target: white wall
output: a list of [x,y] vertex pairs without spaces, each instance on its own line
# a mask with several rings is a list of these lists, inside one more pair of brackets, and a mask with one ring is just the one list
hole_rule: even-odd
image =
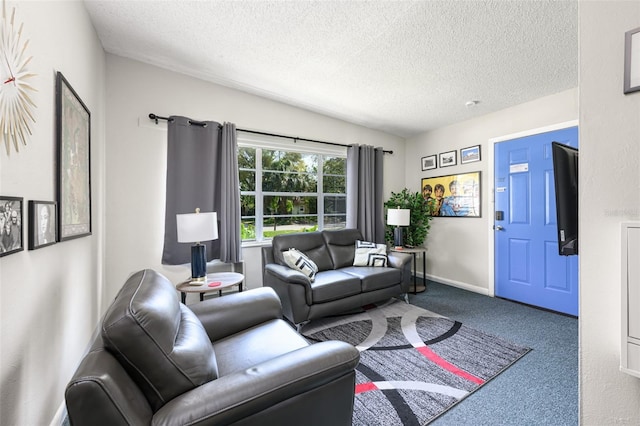
[[[578,89],[576,88],[510,108],[446,127],[411,138],[406,141],[406,186],[413,191],[419,191],[422,178],[466,172],[482,171],[482,195],[481,218],[453,218],[439,217],[432,220],[427,242],[427,277],[463,288],[485,294],[490,294],[490,256],[488,248],[493,235],[492,225],[493,199],[492,165],[493,147],[489,139],[578,119]],[[458,165],[421,172],[421,157],[438,154],[453,150],[457,151]],[[481,161],[460,165],[460,149],[481,144]],[[418,262],[419,270],[423,262]],[[476,108],[482,108],[481,102]]]
[[[182,115],[195,119],[233,122],[240,128],[249,129],[346,144],[355,143],[382,146],[395,154],[384,156],[384,194],[400,190],[404,183],[404,147],[402,138],[369,129],[227,88],[116,56],[107,55],[107,115],[108,119],[106,152],[108,165],[106,207],[108,226],[106,253],[106,276],[110,285],[122,284],[128,275],[142,268],[153,268],[164,274],[175,283],[187,277],[190,271],[183,267],[161,265],[164,225],[166,154],[166,121],[157,125],[147,117],[150,112],[161,116]],[[243,250],[246,267],[248,288],[261,286],[261,262],[258,247]]]
[[[37,105],[33,135],[28,145],[7,156],[3,145],[0,149],[0,195],[24,197],[23,236],[25,251],[0,258],[0,425],[41,425],[49,423],[60,406],[65,386],[77,366],[100,315],[103,290],[102,264],[103,250],[104,144],[105,56],[81,2],[7,1],[7,9],[16,6],[16,20],[24,23],[23,37],[30,40],[29,51],[32,56],[31,68],[37,75],[35,80]],[[27,250],[27,200],[55,200],[56,139],[55,134],[55,71],[61,71],[88,107],[92,116],[91,153],[93,212],[93,235],[32,251]]]
[[[385,157],[385,195],[406,187],[418,191],[420,177],[431,175],[420,171],[419,157],[482,143],[483,158],[488,154],[488,139],[576,118],[578,94],[573,90],[412,138],[404,150],[402,139],[110,55],[105,57],[81,2],[76,1],[8,2],[8,8],[17,5],[17,19],[24,22],[24,37],[29,38],[38,91],[35,129],[30,144],[8,157],[0,148],[0,194],[38,200],[55,200],[55,71],[61,70],[92,112],[92,202],[93,235],[33,251],[26,250],[0,259],[0,425],[47,425],[61,404],[65,388],[103,311],[128,274],[143,267],[157,268],[176,281],[188,272],[160,266],[164,197],[164,163],[166,136],[163,125],[153,126],[147,118],[149,111],[162,115],[179,114],[205,119],[236,122],[237,126],[347,143],[367,143],[395,150],[395,155]],[[640,25],[640,2],[584,2],[580,4],[580,39],[581,247],[580,356],[581,424],[637,424],[640,414],[640,381],[619,372],[620,337],[620,221],[640,219],[640,141],[640,94],[622,95],[623,33]],[[430,249],[428,270],[450,282],[469,286],[479,292],[487,288],[486,240],[490,235],[487,161],[448,169],[447,171],[483,170],[483,219],[456,220],[462,239],[473,251],[473,257],[464,252],[466,267],[445,253],[460,249],[451,240],[453,219],[436,219],[429,239]],[[250,272],[250,286],[260,285],[258,249],[245,250]]]
[[628,95],[623,95],[624,33],[640,26],[640,2],[597,2],[583,1],[579,7],[580,49],[580,280],[581,289],[580,310],[580,379],[581,420],[584,425],[601,425],[605,424],[636,425],[640,423],[640,380],[619,372],[621,329],[621,237],[620,221],[640,219],[640,92]]

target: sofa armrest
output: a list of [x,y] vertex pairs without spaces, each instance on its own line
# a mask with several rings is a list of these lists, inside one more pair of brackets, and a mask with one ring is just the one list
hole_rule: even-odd
[[401,286],[403,292],[408,292],[410,287],[410,283],[412,274],[411,269],[413,256],[406,253],[390,252],[388,254],[388,265],[394,268],[400,269],[402,273],[402,277]]
[[410,254],[394,252],[387,252],[388,261],[389,265],[395,268],[404,269],[405,265],[409,264],[410,265],[412,261],[412,257]]
[[283,314],[291,323],[298,324],[308,319],[309,310],[313,300],[311,283],[308,277],[301,272],[278,264],[268,264],[264,266],[263,285],[274,289],[281,300],[283,305]]
[[99,334],[96,340],[100,342],[97,348],[92,349],[83,359],[67,387],[65,393],[65,400],[70,423],[74,425],[114,425],[149,424],[152,418],[152,410],[146,398],[138,386],[112,354],[105,350],[101,344],[102,338]]
[[262,287],[213,299],[209,299],[189,306],[202,323],[211,341],[215,341],[272,319],[282,319],[282,306],[279,298],[273,289],[266,287]]
[[208,425],[231,424],[270,408],[284,401],[298,397],[315,389],[320,389],[337,379],[352,377],[340,388],[353,395],[355,382],[354,370],[359,361],[360,354],[353,346],[341,341],[329,341],[315,344],[288,353],[244,370],[227,375],[207,383],[173,399],[154,414],[153,425]]
[[270,273],[281,281],[290,283],[295,284],[301,284],[305,286],[310,288],[310,281],[308,277],[300,271],[289,268],[289,267],[277,264],[268,264],[264,267],[265,273]]
[[304,289],[304,299],[307,305],[312,305],[312,292],[311,281],[306,275],[301,272],[282,265],[274,264],[269,264],[265,266],[263,285],[273,287],[281,298],[285,297],[290,298],[291,292],[287,291],[286,295],[279,293],[282,289],[282,285],[293,284],[298,285]]

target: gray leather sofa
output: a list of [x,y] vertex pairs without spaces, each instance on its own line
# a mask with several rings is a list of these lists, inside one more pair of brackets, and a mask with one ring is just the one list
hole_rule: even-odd
[[264,288],[234,294],[186,306],[180,303],[175,287],[165,278],[152,270],[142,270],[129,277],[106,313],[98,336],[68,385],[65,395],[70,424],[75,425],[296,425],[351,425],[355,382],[354,370],[359,360],[359,353],[354,347],[344,342],[332,341],[310,345],[281,316],[281,303],[272,289]]
[[[263,285],[274,289],[282,301],[284,314],[287,319],[298,326],[312,319],[341,313],[402,294],[407,295],[410,286],[411,272],[411,256],[402,253],[388,252],[388,267],[373,267],[353,266],[356,240],[362,240],[361,234],[356,228],[305,233],[285,234],[274,236],[271,247],[262,247],[263,271]],[[283,257],[283,253],[291,248],[296,248],[310,258],[317,266],[319,271],[313,282],[301,272],[288,267]]]

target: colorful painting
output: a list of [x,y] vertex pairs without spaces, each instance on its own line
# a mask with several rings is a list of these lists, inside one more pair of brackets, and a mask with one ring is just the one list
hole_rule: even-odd
[[435,199],[435,206],[431,216],[446,217],[481,217],[481,171],[465,173],[434,177],[422,178],[421,182],[422,194],[425,199]]
[[57,104],[58,173],[58,186],[57,190],[58,200],[59,241],[91,235],[91,199],[90,176],[90,112],[62,74],[58,71],[56,84]]

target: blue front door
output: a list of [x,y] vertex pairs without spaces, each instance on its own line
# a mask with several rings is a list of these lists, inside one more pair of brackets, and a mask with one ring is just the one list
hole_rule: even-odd
[[576,316],[578,315],[578,256],[562,256],[558,254],[555,196],[551,142],[555,141],[578,148],[578,127],[564,129],[496,143],[494,148],[495,160],[495,208],[494,227],[495,249],[495,292],[496,296]]

